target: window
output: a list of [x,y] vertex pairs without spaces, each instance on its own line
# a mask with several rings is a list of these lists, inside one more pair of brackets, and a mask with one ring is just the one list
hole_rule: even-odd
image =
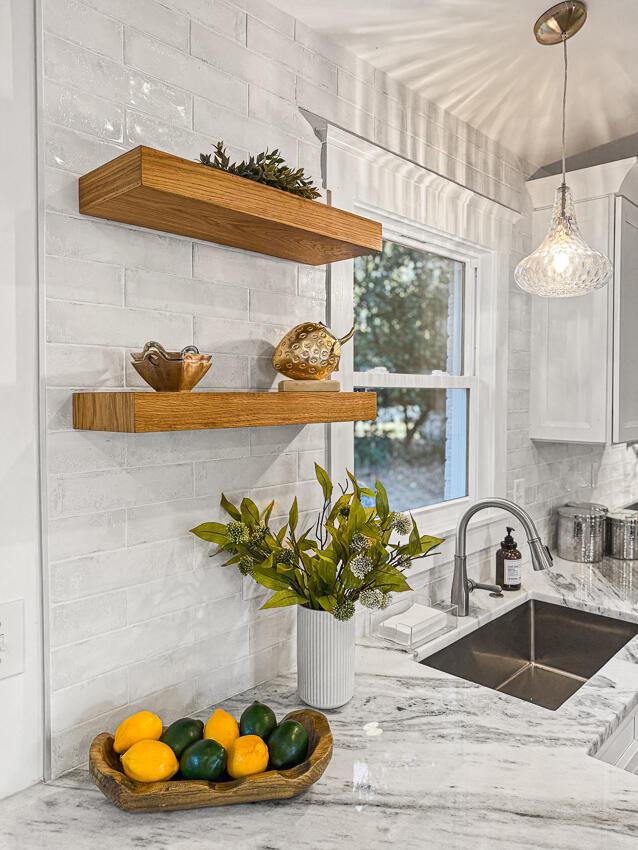
[[467,263],[388,238],[381,253],[357,258],[354,263],[353,300],[355,326],[353,388],[377,390],[378,413],[376,421],[356,423],[354,433],[354,463],[356,476],[371,486],[378,477],[387,488],[391,506],[399,510],[414,510],[468,495],[468,444],[469,382],[461,386],[465,363],[464,316]]

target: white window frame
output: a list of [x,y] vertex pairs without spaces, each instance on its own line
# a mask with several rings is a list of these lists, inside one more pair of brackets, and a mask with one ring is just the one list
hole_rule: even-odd
[[[469,388],[467,496],[414,510],[414,515],[423,531],[448,536],[465,510],[480,497],[505,495],[507,386],[507,327],[510,260],[513,239],[512,228],[520,215],[412,162],[330,125],[324,131],[324,167],[331,204],[382,222],[384,238],[466,263],[464,314],[464,374],[460,376],[442,375],[411,375],[415,388]],[[353,260],[333,264],[329,267],[328,290],[328,320],[335,333],[342,334],[354,323]],[[342,480],[345,470],[354,467],[354,423],[336,423],[330,426],[330,470],[333,480]],[[343,347],[339,376],[343,390],[353,390],[353,345]],[[371,373],[357,380],[357,386],[394,386],[392,374]],[[469,552],[490,544],[491,537],[481,533],[469,539]],[[495,512],[479,514],[473,525],[482,527],[494,522]],[[441,228],[441,221],[450,226]]]

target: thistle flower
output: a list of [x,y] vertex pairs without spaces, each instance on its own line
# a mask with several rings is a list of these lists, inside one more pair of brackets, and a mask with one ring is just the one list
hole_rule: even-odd
[[252,575],[254,568],[254,559],[249,556],[243,556],[238,563],[238,568],[240,572],[243,576],[247,576]]
[[372,559],[364,555],[357,555],[350,563],[350,570],[355,577],[363,580],[373,567],[373,563]]
[[392,516],[390,527],[400,535],[405,535],[409,534],[412,528],[412,522],[410,518],[406,513],[400,512],[395,512]]
[[336,602],[333,612],[333,616],[339,621],[346,621],[351,619],[354,615],[355,611],[355,607],[354,603],[348,600],[344,600],[343,602]]
[[225,527],[229,538],[235,545],[248,542],[250,535],[248,527],[245,523],[238,521],[232,521]]
[[361,591],[359,598],[359,602],[366,608],[374,610],[381,608],[384,595],[380,590],[368,588]]
[[405,553],[400,555],[395,564],[397,568],[402,569],[409,567],[411,563],[412,559],[408,554]]
[[381,601],[379,607],[380,609],[384,609],[388,607],[391,601],[391,593],[381,593]]
[[372,546],[372,541],[367,537],[361,533],[356,533],[353,537],[350,544],[350,549],[357,553],[361,553],[367,551]]
[[276,557],[277,562],[288,566],[293,565],[295,557],[293,550],[289,549],[283,549]]

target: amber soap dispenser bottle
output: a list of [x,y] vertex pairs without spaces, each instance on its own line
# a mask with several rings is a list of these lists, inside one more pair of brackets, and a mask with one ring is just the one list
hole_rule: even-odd
[[521,566],[522,554],[517,548],[517,542],[513,539],[512,534],[513,528],[507,527],[507,533],[496,553],[496,583],[501,586],[504,591],[513,591],[520,590],[521,586]]

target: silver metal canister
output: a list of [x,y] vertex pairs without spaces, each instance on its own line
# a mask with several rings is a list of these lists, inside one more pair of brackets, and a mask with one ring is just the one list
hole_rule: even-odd
[[632,510],[620,509],[611,511],[606,517],[606,554],[615,559],[628,560],[638,559],[638,511]]
[[563,559],[576,562],[595,563],[602,560],[605,548],[606,517],[608,510],[604,505],[593,503],[577,503],[573,502],[558,508],[558,553]]

